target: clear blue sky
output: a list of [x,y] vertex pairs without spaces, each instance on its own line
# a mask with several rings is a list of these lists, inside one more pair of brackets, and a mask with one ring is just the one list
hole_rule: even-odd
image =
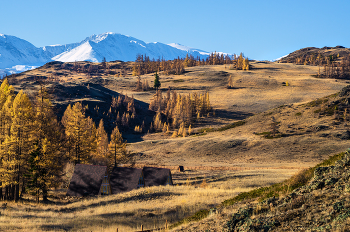
[[350,48],[350,25],[349,21],[350,1],[346,0],[259,0],[233,0],[221,1],[203,0],[199,1],[183,0],[172,1],[168,0],[155,1],[151,0],[122,1],[116,0],[62,0],[58,1],[46,0],[1,0],[0,5],[1,12],[0,33],[19,37],[28,41],[39,47],[47,45],[72,43],[80,41],[93,34],[98,34],[106,32],[114,32],[128,35],[147,42],[177,43],[211,52],[218,51],[233,53],[243,52],[248,58],[263,60],[271,60],[287,54],[301,48],[311,46],[317,47],[341,45]]

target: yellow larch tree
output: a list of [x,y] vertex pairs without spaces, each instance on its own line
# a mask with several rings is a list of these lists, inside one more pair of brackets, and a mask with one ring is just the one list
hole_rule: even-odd
[[65,132],[68,142],[68,147],[72,148],[68,152],[69,157],[75,164],[80,163],[91,163],[92,154],[96,151],[96,127],[94,123],[90,117],[86,118],[82,105],[79,101],[72,106],[69,105],[66,110],[62,119],[62,123],[65,128]]
[[[6,200],[11,198],[8,195],[8,194],[13,186],[8,180],[8,176],[10,169],[3,163],[9,162],[10,158],[8,152],[8,148],[7,148],[10,136],[10,131],[12,122],[12,118],[11,113],[13,104],[14,96],[14,88],[9,84],[7,79],[4,79],[0,87],[0,191],[0,197]],[[2,188],[4,188],[4,196],[2,196]]]
[[126,142],[123,141],[122,135],[120,132],[118,127],[116,126],[113,130],[111,136],[111,140],[109,144],[109,158],[110,162],[108,166],[109,166],[110,169],[113,165],[116,166],[119,164],[127,163],[131,161],[133,161],[133,155],[129,152],[127,151],[126,146]]
[[33,139],[32,130],[33,132],[33,112],[32,105],[27,95],[21,90],[16,96],[13,101],[13,107],[12,105],[11,115],[12,121],[9,135],[6,138],[3,144],[7,154],[7,159],[3,161],[2,165],[6,170],[3,177],[3,184],[12,186],[13,199],[18,202],[19,198],[19,189],[20,183],[23,183],[23,174],[27,172],[28,166],[28,161],[29,155],[32,149]]
[[34,146],[29,158],[29,169],[27,174],[29,191],[36,196],[37,201],[39,201],[39,196],[43,195],[43,201],[47,201],[48,191],[51,187],[57,187],[59,183],[59,175],[62,170],[64,157],[63,148],[63,135],[55,114],[53,110],[53,107],[48,94],[42,85],[41,88],[36,96],[34,103],[34,128],[32,136],[33,136]]
[[103,118],[102,120],[101,118],[99,125],[99,126],[97,129],[96,137],[97,139],[97,146],[96,153],[94,157],[95,164],[106,165],[109,163],[108,158],[109,149],[108,148],[108,136],[104,128]]

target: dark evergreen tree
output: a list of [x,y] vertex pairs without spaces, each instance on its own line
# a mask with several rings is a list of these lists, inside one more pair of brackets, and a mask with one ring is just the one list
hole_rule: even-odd
[[159,80],[159,76],[157,72],[156,70],[154,84],[154,89],[155,87],[157,91],[158,89],[161,85],[161,84]]

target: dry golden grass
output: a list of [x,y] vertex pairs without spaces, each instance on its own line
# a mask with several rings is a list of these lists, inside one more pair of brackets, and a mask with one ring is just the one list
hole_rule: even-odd
[[57,205],[44,205],[14,204],[9,203],[8,208],[1,211],[0,226],[2,230],[32,231],[49,230],[63,230],[96,231],[95,227],[100,231],[115,231],[117,227],[121,231],[134,231],[142,225],[147,229],[163,227],[166,221],[172,223],[210,205],[220,204],[226,198],[235,196],[238,192],[250,190],[252,188],[238,188],[230,190],[213,188],[202,188],[191,186],[174,186],[172,187],[154,187],[137,190],[124,194],[102,197],[94,199],[85,200],[61,206]]
[[1,208],[0,225],[0,230],[31,231],[63,231],[67,230],[74,231],[116,231],[116,227],[121,231],[133,231],[140,230],[141,226],[145,229],[164,227],[166,220],[170,225],[200,210],[214,207],[226,199],[231,198],[242,192],[251,190],[255,188],[279,182],[289,177],[296,170],[287,170],[283,174],[282,170],[271,171],[263,170],[213,172],[197,170],[183,173],[175,172],[173,174],[175,186],[164,186],[139,189],[123,194],[85,199],[70,203],[63,200],[51,204],[17,203],[8,202],[7,208]]
[[[247,123],[243,126],[220,132],[215,132],[200,136],[195,135],[184,138],[174,138],[160,134],[145,135],[142,142],[130,144],[127,149],[143,154],[135,160],[138,165],[172,166],[183,165],[187,171],[183,173],[173,173],[174,181],[180,186],[147,188],[133,191],[129,193],[69,203],[64,202],[48,205],[17,204],[9,203],[8,209],[1,209],[0,230],[44,231],[48,230],[99,231],[132,231],[140,229],[140,224],[144,225],[144,229],[164,226],[165,220],[172,223],[192,214],[201,209],[206,209],[236,195],[240,192],[280,182],[288,178],[301,168],[313,166],[330,155],[345,150],[348,146],[348,141],[341,140],[331,135],[337,130],[350,127],[343,125],[330,127],[326,132],[330,134],[327,138],[306,131],[310,125],[323,124],[330,125],[330,118],[318,118],[314,113],[314,108],[302,107],[301,103],[306,102],[335,93],[348,83],[327,79],[317,79],[311,76],[319,71],[317,67],[288,64],[253,62],[254,69],[247,71],[229,70],[220,65],[187,68],[185,75],[160,76],[164,92],[170,86],[180,94],[209,91],[212,105],[217,111],[216,117],[204,118],[196,125],[192,125],[196,131],[201,127],[217,127],[240,120],[254,114],[251,118],[246,119]],[[101,84],[114,91],[134,95],[135,99],[148,103],[154,92],[134,92],[136,77],[129,76],[119,77],[106,75],[102,77]],[[257,134],[269,130],[270,115],[274,115],[280,124],[280,131],[286,134],[288,130],[296,131],[295,135],[281,138],[268,140]],[[83,76],[73,73],[64,78],[64,82],[73,82],[77,84],[85,81]],[[237,171],[207,170],[214,167],[224,167],[251,168],[252,170]],[[220,76],[221,71],[233,77],[234,89],[226,89],[227,76]],[[152,86],[153,74],[146,74],[141,79],[147,79]],[[271,109],[284,104],[290,104],[290,107]],[[203,167],[202,170],[189,170],[188,167]],[[281,82],[288,82],[290,86],[283,86]],[[34,74],[41,75],[37,69]],[[215,220],[210,218],[205,220]]]

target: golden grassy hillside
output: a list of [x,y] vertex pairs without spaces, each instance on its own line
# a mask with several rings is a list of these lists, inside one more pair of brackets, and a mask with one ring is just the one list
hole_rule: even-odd
[[[345,98],[335,94],[348,84],[346,80],[318,79],[312,76],[318,72],[318,67],[266,62],[252,62],[253,69],[246,71],[230,70],[223,65],[189,67],[184,74],[167,76],[160,73],[161,89],[164,94],[169,87],[181,94],[209,91],[211,104],[216,114],[201,118],[192,125],[193,134],[187,137],[172,137],[163,133],[143,134],[135,134],[130,131],[123,134],[129,141],[128,150],[137,153],[136,165],[166,166],[173,168],[174,182],[180,186],[140,189],[126,194],[67,202],[67,199],[54,198],[60,191],[53,191],[51,198],[52,204],[36,205],[27,200],[19,204],[9,203],[1,208],[0,229],[29,231],[52,230],[94,231],[98,230],[115,231],[116,227],[126,231],[138,230],[142,224],[147,228],[162,227],[166,219],[171,224],[200,210],[209,208],[244,191],[281,182],[303,168],[312,166],[331,155],[345,150],[348,146],[348,119],[344,119]],[[107,104],[112,95],[122,93],[135,98],[143,109],[139,111],[138,117],[154,117],[147,111],[148,103],[156,91],[134,92],[136,80],[131,74],[131,65],[117,62],[115,67],[126,66],[125,72],[115,70],[105,71],[92,76],[75,70],[63,70],[59,67],[46,66],[10,78],[10,83],[14,84],[16,90],[23,89],[30,94],[39,86],[35,76],[49,77],[52,73],[52,80],[45,83],[52,93],[55,104],[63,106],[70,102],[81,101]],[[279,128],[275,136],[270,137],[272,116]],[[152,87],[153,74],[142,75],[141,80],[148,80]],[[174,171],[179,164],[185,166],[186,173],[179,173]],[[230,75],[233,79],[233,88],[226,88]],[[340,112],[338,119],[334,112],[334,106],[343,107],[336,110]],[[235,127],[231,124],[243,120],[243,125]],[[323,99],[311,103],[314,99]]]

